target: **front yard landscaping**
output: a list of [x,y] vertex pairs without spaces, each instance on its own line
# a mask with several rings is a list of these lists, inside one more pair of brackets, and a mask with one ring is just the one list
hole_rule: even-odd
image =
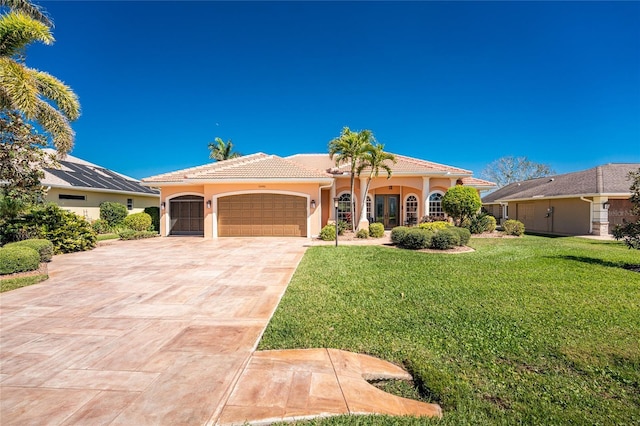
[[455,255],[424,253],[373,246],[312,247],[307,251],[258,348],[262,349],[330,347],[365,353],[403,365],[414,375],[415,386],[390,382],[385,389],[398,394],[441,404],[445,416],[441,421],[377,416],[318,419],[307,423],[321,425],[346,424],[419,424],[431,422],[446,424],[639,424],[640,416],[640,273],[624,267],[640,264],[640,251],[627,249],[622,243],[572,238],[525,237],[513,239],[471,239],[469,245],[477,251]]

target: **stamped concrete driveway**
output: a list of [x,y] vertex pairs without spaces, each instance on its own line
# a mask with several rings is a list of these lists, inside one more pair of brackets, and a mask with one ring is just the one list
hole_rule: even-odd
[[158,238],[148,240],[112,243],[87,252],[56,256],[49,268],[50,279],[40,284],[5,293],[0,296],[1,319],[0,326],[0,425],[38,425],[77,424],[98,425],[197,424],[215,423],[232,387],[253,351],[304,252],[305,239],[221,239],[213,242],[197,238]]

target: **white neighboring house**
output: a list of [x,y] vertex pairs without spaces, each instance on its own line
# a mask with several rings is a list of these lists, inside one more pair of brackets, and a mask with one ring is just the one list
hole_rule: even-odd
[[[126,205],[130,213],[142,212],[145,207],[159,207],[159,191],[146,186],[142,186],[138,180],[70,155],[67,155],[64,160],[58,161],[59,168],[44,168],[45,175],[41,182],[46,191],[45,201],[54,203],[66,210],[71,211],[91,221],[99,219],[99,207],[102,202],[116,202]],[[55,150],[45,149],[49,153],[55,154]]]

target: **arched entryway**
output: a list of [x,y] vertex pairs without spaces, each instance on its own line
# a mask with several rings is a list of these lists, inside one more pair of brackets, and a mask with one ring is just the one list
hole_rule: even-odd
[[170,226],[169,235],[204,235],[204,197],[195,195],[183,195],[171,199],[169,212],[170,218]]

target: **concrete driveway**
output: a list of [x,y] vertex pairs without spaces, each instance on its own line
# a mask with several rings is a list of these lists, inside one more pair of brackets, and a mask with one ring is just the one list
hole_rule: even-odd
[[199,238],[158,238],[147,240],[111,243],[87,252],[56,256],[49,267],[50,280],[0,295],[0,425],[38,425],[77,424],[98,425],[197,424],[215,423],[234,383],[247,363],[303,254],[307,240],[268,238],[204,240]]

